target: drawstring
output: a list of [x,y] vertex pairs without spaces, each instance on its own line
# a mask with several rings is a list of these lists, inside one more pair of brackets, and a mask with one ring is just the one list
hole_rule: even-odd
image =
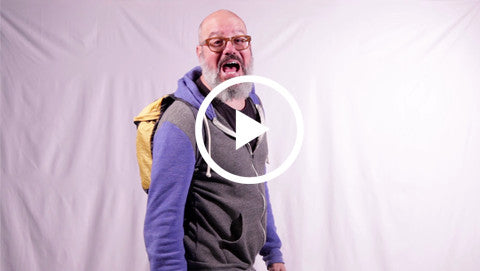
[[[207,140],[208,150],[207,150],[209,155],[211,156],[211,137],[210,130],[208,125],[208,121],[206,116],[204,116],[204,125],[206,128],[206,132]],[[206,175],[209,179],[211,176],[211,171],[210,166],[207,162],[207,168]]]

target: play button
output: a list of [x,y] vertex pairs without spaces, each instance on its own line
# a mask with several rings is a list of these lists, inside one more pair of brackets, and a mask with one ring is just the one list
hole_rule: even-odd
[[261,124],[242,113],[236,109],[236,148],[237,150],[250,141],[268,131],[268,127]]
[[[303,118],[299,107],[294,98],[283,86],[272,80],[264,77],[252,75],[245,75],[232,78],[221,83],[209,92],[199,107],[195,122],[195,138],[198,149],[205,162],[217,173],[224,178],[238,183],[247,184],[254,184],[268,181],[276,178],[284,172],[292,165],[299,153],[303,140],[304,131]],[[295,142],[292,149],[286,159],[276,168],[262,175],[250,177],[251,176],[241,176],[230,173],[217,164],[212,158],[205,145],[204,139],[203,126],[204,122],[208,122],[206,112],[214,98],[222,91],[233,85],[249,82],[265,85],[273,89],[282,95],[290,105],[296,121],[296,135]],[[241,113],[237,111],[236,116],[236,142],[235,144],[237,149],[253,139],[266,132],[268,128]]]

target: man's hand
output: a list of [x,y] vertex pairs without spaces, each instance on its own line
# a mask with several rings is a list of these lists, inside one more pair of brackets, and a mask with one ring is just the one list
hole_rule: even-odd
[[285,267],[284,263],[273,263],[268,269],[268,271],[286,271],[286,267]]

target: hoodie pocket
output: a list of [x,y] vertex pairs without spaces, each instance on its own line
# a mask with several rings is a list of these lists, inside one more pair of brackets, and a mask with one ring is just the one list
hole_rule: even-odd
[[249,242],[245,232],[246,231],[243,216],[240,214],[237,219],[233,220],[231,226],[231,239],[223,239],[219,241],[220,248],[224,254],[225,258],[228,263],[236,263],[247,266],[252,265],[256,254],[252,249],[252,243]]
[[221,241],[225,242],[226,243],[234,243],[239,241],[243,235],[243,230],[244,226],[243,222],[243,218],[242,214],[239,214],[237,218],[233,219],[230,226],[230,233],[228,236],[224,236]]

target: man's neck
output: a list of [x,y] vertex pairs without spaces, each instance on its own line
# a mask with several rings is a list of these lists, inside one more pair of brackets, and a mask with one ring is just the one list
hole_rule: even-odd
[[245,105],[245,99],[231,99],[231,100],[224,102],[224,103],[233,108],[237,110],[241,110],[244,109]]
[[[236,110],[242,110],[245,106],[245,99],[232,99],[224,102],[224,103]],[[212,90],[204,78],[203,74],[200,78],[200,79],[205,86],[211,91]]]

